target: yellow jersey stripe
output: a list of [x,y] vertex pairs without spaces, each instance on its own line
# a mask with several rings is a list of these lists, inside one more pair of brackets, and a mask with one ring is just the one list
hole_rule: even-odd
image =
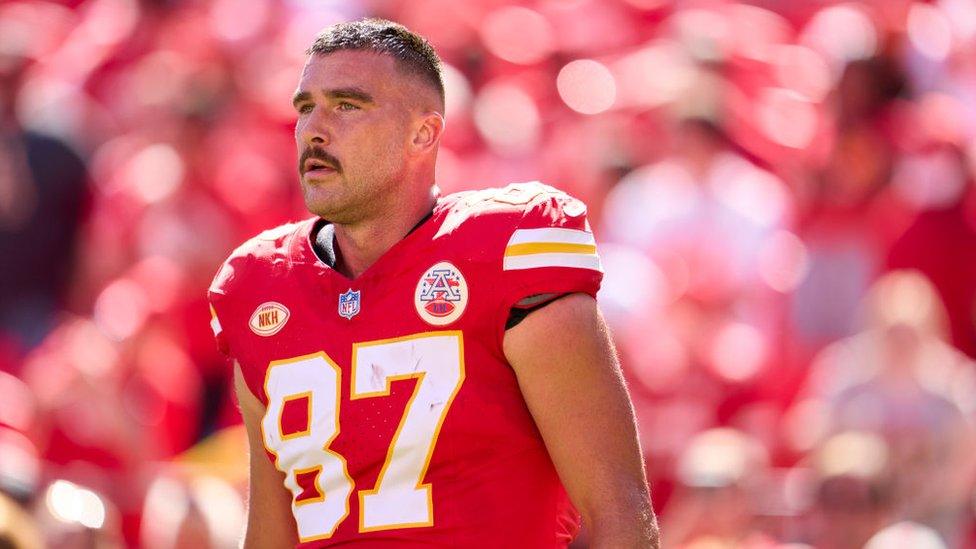
[[531,242],[527,243],[514,244],[507,246],[504,255],[507,257],[546,253],[557,253],[596,254],[596,246],[593,244],[569,243],[551,242]]

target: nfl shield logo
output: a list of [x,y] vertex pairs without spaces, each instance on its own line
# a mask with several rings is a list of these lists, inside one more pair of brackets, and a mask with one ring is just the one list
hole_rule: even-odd
[[338,314],[345,318],[350,319],[360,312],[360,291],[354,291],[350,288],[347,292],[340,294],[338,304]]

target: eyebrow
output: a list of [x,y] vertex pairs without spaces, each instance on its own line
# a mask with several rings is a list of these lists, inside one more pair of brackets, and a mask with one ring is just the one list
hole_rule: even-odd
[[[365,103],[374,103],[372,95],[358,87],[344,87],[346,88],[326,89],[322,90],[324,95],[334,100],[349,99]],[[292,101],[293,105],[297,107],[300,103],[312,100],[312,93],[305,91],[300,91],[295,94]]]

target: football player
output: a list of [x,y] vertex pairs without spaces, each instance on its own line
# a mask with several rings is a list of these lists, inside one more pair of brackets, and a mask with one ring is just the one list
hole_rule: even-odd
[[434,182],[435,157],[444,127],[444,95],[438,56],[423,38],[390,21],[366,20],[331,26],[310,47],[294,99],[299,180],[312,219],[266,231],[235,250],[219,271],[210,290],[214,329],[221,347],[234,361],[236,389],[250,442],[250,492],[244,547],[316,547],[357,543],[364,547],[566,547],[584,522],[596,547],[657,547],[657,535],[632,409],[610,338],[594,299],[603,274],[584,204],[551,187],[536,182],[439,197]]

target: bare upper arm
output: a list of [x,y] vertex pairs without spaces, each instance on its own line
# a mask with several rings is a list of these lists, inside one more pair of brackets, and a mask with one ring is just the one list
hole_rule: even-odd
[[582,513],[593,535],[594,547],[656,547],[657,531],[649,500],[643,462],[637,437],[634,414],[607,328],[593,298],[584,294],[573,294],[557,300],[531,314],[505,334],[504,351],[517,376],[524,398],[542,435],[558,472],[572,500]]
[[234,362],[234,378],[235,390],[248,436],[250,472],[247,523],[244,542],[245,549],[261,549],[279,547],[294,547],[297,542],[297,530],[291,510],[291,493],[283,486],[284,475],[276,469],[266,455],[261,424],[266,409],[245,383],[239,363]]

